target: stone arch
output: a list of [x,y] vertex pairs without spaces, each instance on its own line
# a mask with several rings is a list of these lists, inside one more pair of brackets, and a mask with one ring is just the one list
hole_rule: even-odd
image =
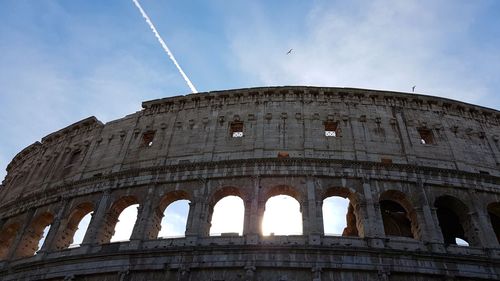
[[42,235],[45,228],[53,223],[55,216],[50,212],[43,212],[43,213],[35,217],[31,222],[29,226],[22,237],[21,242],[16,251],[15,257],[26,257],[33,256],[36,252],[38,248],[38,244],[42,238]]
[[230,196],[236,196],[240,197],[244,202],[246,198],[246,196],[244,193],[240,188],[232,186],[224,186],[219,188],[210,196],[209,205],[212,209],[218,201],[225,197]]
[[118,221],[119,216],[125,208],[135,204],[139,204],[139,201],[136,196],[128,195],[129,196],[124,196],[115,201],[107,211],[104,217],[103,223],[99,232],[97,238],[98,243],[103,244],[109,243],[114,234],[115,230],[114,230],[116,225]]
[[417,239],[420,237],[417,216],[415,209],[404,193],[397,190],[388,190],[380,194],[379,199],[380,209],[384,225],[384,231],[387,236],[399,236]]
[[304,220],[307,219],[307,215],[304,214],[304,197],[302,193],[296,188],[289,185],[274,185],[266,188],[260,197],[259,204],[262,207],[259,212],[259,216],[262,235],[265,232],[264,227],[265,221],[266,207],[270,198],[281,195],[289,196],[297,201],[299,205],[299,210],[301,218],[300,221],[302,225],[301,231],[302,235],[307,232],[307,225]]
[[[221,200],[229,196],[235,196],[241,199],[243,203],[243,207],[245,211],[246,194],[240,188],[232,186],[225,186],[218,188],[210,197],[210,199],[208,203],[209,210],[208,214],[207,219],[209,226],[209,233],[212,226],[212,221],[214,212],[214,208],[220,200]],[[245,224],[244,219],[244,213],[243,215],[243,219],[242,224],[244,225]]]
[[188,200],[191,202],[192,198],[191,194],[183,190],[177,190],[168,192],[162,196],[157,205],[153,214],[151,226],[147,233],[147,237],[150,239],[157,239],[162,226],[161,221],[164,215],[166,208],[171,204],[179,200]]
[[19,231],[21,224],[18,222],[12,222],[7,224],[2,228],[2,229],[0,233],[0,261],[8,258],[10,248],[12,245]]
[[265,202],[270,198],[279,195],[287,195],[291,197],[292,197],[298,201],[302,209],[302,205],[304,197],[302,193],[297,189],[289,185],[277,185],[267,188],[266,190],[261,197],[260,201]]
[[58,231],[57,237],[54,244],[54,248],[58,250],[65,249],[69,247],[73,243],[74,235],[78,228],[80,222],[87,214],[91,213],[94,209],[94,204],[90,202],[85,202],[79,204],[73,209],[65,222],[61,226],[60,231]]
[[469,209],[467,205],[457,198],[449,195],[443,195],[435,199],[434,204],[444,242],[446,244],[456,244],[455,239],[459,238],[466,241],[471,245],[478,246],[480,243],[474,232],[474,228],[472,224],[472,219],[469,213]]
[[489,204],[488,203],[487,210],[491,225],[493,229],[497,239],[497,242],[500,243],[500,202],[493,202]]
[[361,220],[360,204],[359,203],[360,199],[360,195],[354,191],[349,189],[345,187],[331,187],[326,189],[323,193],[321,197],[321,202],[324,202],[325,199],[336,196],[339,197],[344,198],[349,200],[349,203],[346,215],[346,226],[341,236],[359,236],[360,232],[362,233],[363,226]]

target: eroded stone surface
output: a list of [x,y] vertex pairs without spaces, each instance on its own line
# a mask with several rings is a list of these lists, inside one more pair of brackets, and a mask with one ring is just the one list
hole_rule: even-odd
[[[404,280],[500,280],[500,254],[498,220],[500,216],[499,162],[500,112],[451,100],[426,96],[357,89],[301,87],[271,87],[204,93],[143,102],[143,110],[106,124],[90,117],[49,135],[20,152],[9,165],[0,192],[0,279],[7,280]],[[290,195],[300,202],[303,219],[303,236],[261,236],[260,225],[266,199],[279,194]],[[245,204],[244,235],[209,236],[211,213],[217,201],[228,195],[240,196]],[[185,238],[157,239],[164,208],[180,198],[191,201]],[[341,237],[323,235],[322,201],[329,196],[341,196],[350,200],[346,229]],[[130,242],[109,243],[119,213],[130,204],[140,204],[138,217]],[[95,211],[81,247],[67,249],[79,220],[89,211]],[[41,232],[48,223],[52,225],[41,251],[33,256]],[[465,238],[471,247],[446,244],[456,237]],[[455,220],[460,227],[449,227],[444,223]]]

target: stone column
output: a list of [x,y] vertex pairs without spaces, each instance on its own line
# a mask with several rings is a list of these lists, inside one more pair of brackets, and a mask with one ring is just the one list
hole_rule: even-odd
[[485,137],[494,156],[496,164],[499,165],[500,165],[500,152],[497,145],[498,141],[498,139],[493,139],[492,141],[492,137],[489,137],[487,136]]
[[210,227],[208,221],[207,223],[208,217],[208,204],[204,201],[207,199],[201,196],[193,198],[193,202],[191,202],[189,210],[186,231],[186,237],[190,236],[194,236],[199,237],[208,236]]
[[62,229],[60,229],[61,224],[61,220],[65,219],[64,218],[64,215],[68,204],[67,203],[68,201],[64,198],[63,197],[59,204],[58,212],[55,217],[53,222],[51,224],[49,231],[41,248],[38,254],[43,254],[54,248],[55,239],[57,235]]
[[421,230],[421,240],[430,242],[432,244],[438,243],[441,244],[443,243],[443,237],[439,227],[439,223],[436,212],[436,208],[429,202],[428,198],[423,182],[419,180],[418,187],[421,190],[420,195],[421,199],[420,202],[420,206],[416,206],[414,207],[417,212],[417,216],[422,218],[423,222],[419,221],[419,226]]
[[385,234],[383,226],[383,221],[382,216],[380,212],[380,207],[378,201],[376,203],[372,196],[372,192],[370,184],[368,180],[363,181],[363,187],[365,202],[365,204],[360,203],[360,209],[364,209],[363,219],[364,225],[364,237],[373,238],[369,240],[369,246],[379,248],[384,246],[382,238],[385,238]]
[[469,190],[469,197],[471,200],[473,209],[470,214],[471,225],[469,226],[473,229],[471,231],[478,240],[478,245],[486,248],[496,248],[500,245],[497,240],[496,235],[492,227],[485,205],[477,205],[483,202],[477,195],[475,191]]
[[[245,205],[245,225],[244,234],[246,237],[246,244],[258,244],[258,238],[261,233],[262,217],[263,213],[262,206],[259,201],[259,196],[260,178],[261,177],[257,176],[252,177],[253,185],[253,193],[251,198],[249,198]],[[248,207],[248,212],[246,211]]]
[[395,114],[397,126],[401,141],[402,141],[401,145],[403,150],[403,154],[406,155],[407,160],[408,164],[416,164],[416,158],[412,143],[409,134],[408,129],[407,131],[406,121],[403,114],[400,109]]
[[148,194],[145,201],[139,206],[138,210],[137,219],[133,230],[131,235],[130,240],[140,241],[148,239],[148,230],[151,228],[151,224],[154,220],[155,213],[154,206],[152,206],[153,200],[155,195],[154,192],[154,187],[150,187],[148,190]]
[[92,217],[82,243],[82,246],[89,244],[97,244],[99,243],[98,239],[98,235],[105,220],[107,210],[110,204],[111,204],[110,199],[110,191],[106,190],[103,194],[98,203],[95,211],[93,212]]
[[26,215],[22,225],[18,231],[18,232],[9,250],[8,259],[9,260],[15,257],[18,249],[21,245],[22,241],[22,239],[29,230],[29,227],[32,220],[35,212],[35,208],[30,208],[26,213]]
[[301,203],[300,201],[300,210],[302,217],[302,235],[307,236],[309,236],[311,229],[310,230],[309,215],[309,205],[307,199],[303,199]]
[[365,237],[371,237],[378,238],[385,237],[385,233],[383,227],[383,221],[382,216],[380,212],[380,208],[379,203],[374,201],[370,184],[367,180],[363,184],[364,198],[366,202],[360,204],[361,209],[364,209],[364,227]]
[[320,199],[316,199],[316,187],[314,182],[314,178],[308,177],[306,180],[307,197],[308,217],[308,224],[309,234],[320,235],[324,233],[323,224],[322,206],[322,202]]
[[251,215],[252,205],[252,200],[246,200],[244,203],[244,212],[243,231],[243,235],[246,235],[248,232],[249,234],[250,224]]

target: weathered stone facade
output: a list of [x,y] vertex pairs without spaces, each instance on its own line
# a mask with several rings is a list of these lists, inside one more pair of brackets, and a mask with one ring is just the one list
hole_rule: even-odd
[[[143,110],[106,124],[90,117],[49,135],[20,152],[12,161],[0,190],[0,280],[260,280],[406,280],[500,280],[500,169],[500,112],[452,100],[427,96],[358,89],[301,87],[273,87],[222,91],[188,95],[144,102]],[[266,199],[278,194],[290,195],[299,201],[303,218],[303,236],[262,236],[260,227]],[[208,236],[213,205],[228,194],[243,198],[245,208],[243,236]],[[157,239],[162,212],[169,204],[180,199],[191,200],[185,238]],[[350,199],[348,225],[342,237],[323,235],[322,200],[333,195]],[[130,204],[140,204],[138,218],[129,242],[109,243],[119,213]],[[80,218],[92,211],[93,215],[82,245],[77,248],[68,248]],[[51,223],[51,228],[40,252],[34,255],[43,228]],[[454,238],[466,239],[471,247],[454,245]]]

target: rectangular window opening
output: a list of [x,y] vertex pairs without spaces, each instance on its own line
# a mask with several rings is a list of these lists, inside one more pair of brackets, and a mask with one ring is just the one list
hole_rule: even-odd
[[142,145],[146,147],[150,147],[152,146],[155,134],[155,131],[148,131],[144,133],[142,137]]
[[243,137],[243,122],[237,121],[230,123],[230,136],[233,138],[239,138]]
[[337,127],[337,122],[329,121],[327,121],[324,123],[325,127],[325,136],[328,137],[336,137],[338,136],[337,132],[338,126]]
[[431,130],[429,129],[424,128],[420,128],[418,129],[417,129],[420,135],[420,140],[421,144],[433,144],[435,143],[433,135]]

